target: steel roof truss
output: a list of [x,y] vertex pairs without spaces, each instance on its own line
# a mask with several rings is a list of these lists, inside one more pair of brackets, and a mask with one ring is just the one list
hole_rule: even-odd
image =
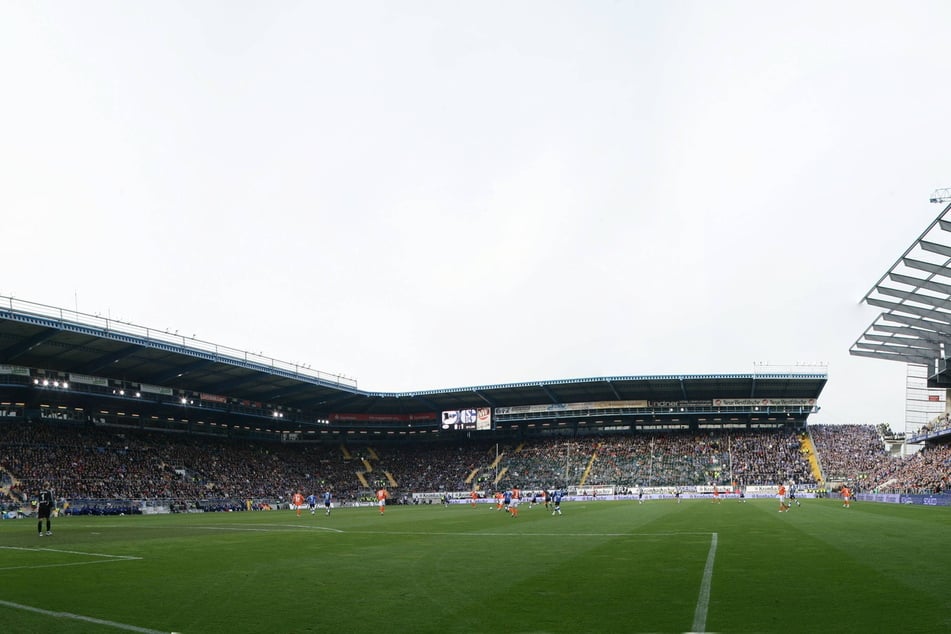
[[[894,289],[887,287],[880,286],[876,288],[879,293],[890,296],[900,298],[904,300],[946,309],[951,311],[951,301],[944,299],[921,294]],[[950,319],[951,313],[947,313]]]
[[921,339],[908,337],[896,337],[892,335],[882,335],[865,333],[864,339],[871,341],[895,345],[902,345],[914,349],[921,349],[932,350],[937,346],[921,345],[913,345],[922,342],[927,343],[927,341]]
[[929,290],[949,296],[951,296],[951,285],[929,280],[924,280],[896,273],[890,273],[890,278],[895,282],[909,285],[915,287]]
[[[860,349],[884,352],[894,352],[899,354],[921,356],[923,352],[928,352],[928,349],[916,348],[905,346],[893,345],[878,343],[869,343],[861,340],[854,345]],[[933,350],[934,354],[933,358],[938,358],[939,354],[937,350]]]
[[933,367],[935,359],[931,359],[914,355],[903,354],[891,352],[873,351],[858,350],[853,348],[850,352],[851,355],[872,358],[902,362]]
[[881,300],[869,297],[865,301],[870,305],[888,310],[912,315],[916,315],[951,326],[951,313],[940,312],[934,309],[921,308],[898,303]]
[[10,347],[3,351],[3,357],[6,362],[12,361],[21,355],[31,350],[37,346],[54,338],[58,331],[48,329],[39,332],[35,335],[27,339],[16,345]]
[[951,247],[937,243],[923,240],[919,240],[919,244],[923,250],[938,254],[947,257],[951,257]]
[[951,325],[916,317],[891,313],[882,313],[881,318],[886,321],[904,324],[918,329],[925,330],[939,334],[946,335],[951,335]]
[[[943,343],[951,341],[951,338],[929,331],[921,329],[904,326],[892,326],[884,324],[876,324],[870,328],[877,332],[884,332],[896,335],[902,335],[911,337],[915,337],[919,339],[936,343]],[[869,337],[868,331],[864,336]]]
[[946,265],[932,263],[907,257],[902,260],[902,262],[905,266],[932,274],[948,278],[951,278],[951,269]]

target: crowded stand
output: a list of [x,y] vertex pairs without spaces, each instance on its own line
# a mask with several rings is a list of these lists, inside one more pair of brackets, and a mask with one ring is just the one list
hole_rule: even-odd
[[[457,494],[475,489],[487,496],[498,490],[588,487],[685,487],[716,484],[748,486],[793,481],[807,489],[830,480],[875,492],[948,492],[951,467],[951,445],[933,446],[905,459],[888,455],[880,432],[870,425],[815,425],[802,430],[680,430],[580,437],[543,437],[507,442],[477,441],[349,447],[329,444],[262,444],[136,430],[68,425],[39,421],[0,424],[0,500],[5,510],[29,504],[31,496],[47,482],[73,513],[107,514],[140,512],[151,505],[165,505],[171,510],[243,510],[281,507],[297,489],[318,494],[330,489],[340,505],[371,500],[376,487],[390,488],[395,500],[406,503],[419,493]],[[811,468],[805,438],[810,435],[825,478]]]
[[924,425],[918,430],[918,433],[927,433],[944,431],[951,429],[951,416],[947,413],[942,413],[934,418]]
[[826,480],[834,482],[847,482],[854,488],[866,492],[921,494],[948,492],[951,469],[951,445],[929,445],[907,457],[892,456],[886,450],[881,430],[874,426],[850,424],[846,425],[811,425],[809,429],[821,460]]
[[904,493],[935,494],[951,492],[951,444],[927,446],[907,459],[887,461],[871,474],[868,489],[883,493]]
[[818,453],[826,480],[837,482],[849,482],[862,488],[868,488],[868,483],[873,474],[892,468],[898,468],[899,463],[886,452],[884,441],[878,429],[870,425],[847,424],[839,425],[820,424],[808,426]]

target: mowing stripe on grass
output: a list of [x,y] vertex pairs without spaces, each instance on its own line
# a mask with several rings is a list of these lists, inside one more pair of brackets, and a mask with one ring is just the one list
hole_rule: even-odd
[[66,612],[52,611],[3,600],[0,600],[0,606],[22,610],[56,618],[62,618],[76,620],[133,632],[138,632],[144,634],[169,634],[163,631],[91,617]]
[[692,632],[697,633],[705,632],[710,593],[710,588],[712,580],[713,567],[717,548],[718,534],[714,531],[711,538],[711,543],[703,574],[699,596],[695,611],[694,619],[692,627]]

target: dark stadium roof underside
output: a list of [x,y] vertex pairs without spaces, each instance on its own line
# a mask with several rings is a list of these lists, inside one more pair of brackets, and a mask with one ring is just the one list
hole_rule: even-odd
[[0,306],[0,364],[5,364],[113,379],[194,392],[204,392],[305,411],[341,414],[395,415],[484,407],[636,400],[672,402],[723,399],[817,399],[826,382],[826,374],[746,374],[659,376],[627,376],[539,381],[413,392],[370,392],[357,389],[355,383],[336,382],[308,369],[222,354],[208,347],[194,346],[191,340],[166,336],[144,336],[81,324],[71,320]]
[[851,355],[897,361],[929,367],[929,377],[944,369],[938,366],[949,355],[948,344],[951,340],[951,205],[947,205],[941,213],[888,270],[863,299],[865,303],[882,311],[850,349]]

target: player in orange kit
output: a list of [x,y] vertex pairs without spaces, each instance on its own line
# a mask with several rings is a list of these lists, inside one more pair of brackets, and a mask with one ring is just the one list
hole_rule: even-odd
[[305,502],[305,498],[299,489],[298,491],[294,493],[291,500],[292,504],[296,509],[296,513],[297,517],[301,517],[302,508]]
[[784,484],[780,484],[778,488],[777,497],[779,504],[779,512],[784,512],[789,510],[789,506],[786,502],[786,495],[787,491]]
[[841,494],[843,501],[843,508],[850,508],[850,504],[852,493],[848,486],[843,485],[841,489]]
[[518,509],[521,499],[521,490],[517,487],[513,487],[512,492],[512,497],[509,506],[509,512],[512,517],[518,517]]
[[380,514],[384,514],[387,500],[389,496],[387,490],[384,488],[382,488],[377,491],[377,496]]

